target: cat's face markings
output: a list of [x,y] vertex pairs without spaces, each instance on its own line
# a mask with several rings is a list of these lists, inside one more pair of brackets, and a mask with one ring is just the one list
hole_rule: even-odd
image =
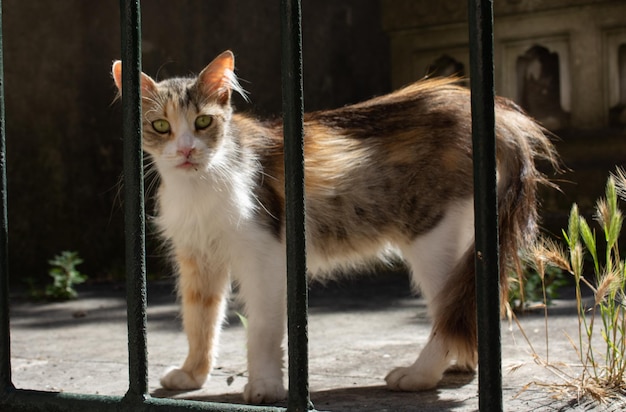
[[[175,93],[172,95],[160,96],[160,103],[144,113],[146,120],[144,130],[144,149],[154,157],[161,164],[168,167],[192,172],[205,169],[209,161],[216,137],[209,133],[213,117],[203,113],[199,113],[195,105],[184,100],[184,94]],[[168,87],[166,90],[171,91]]]
[[[220,55],[204,68],[196,78],[173,78],[158,82],[141,72],[141,89],[143,113],[143,147],[160,165],[189,171],[206,170],[224,140],[225,128],[232,114],[230,103],[232,90],[245,94],[239,85],[234,74],[234,56],[229,50]],[[121,94],[122,80],[122,63],[118,61],[113,64],[113,78]]]

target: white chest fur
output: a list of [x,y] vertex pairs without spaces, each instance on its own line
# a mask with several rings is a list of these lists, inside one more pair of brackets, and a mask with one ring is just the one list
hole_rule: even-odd
[[233,179],[228,181],[216,181],[205,176],[189,176],[186,172],[164,178],[159,194],[159,215],[157,219],[158,224],[165,237],[172,240],[175,247],[203,254],[212,252],[228,253],[236,239],[242,235],[250,224],[254,209],[244,178],[233,175]]

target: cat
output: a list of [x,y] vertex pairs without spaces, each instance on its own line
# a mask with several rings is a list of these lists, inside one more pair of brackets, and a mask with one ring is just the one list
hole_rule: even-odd
[[[412,270],[412,282],[426,300],[433,325],[429,340],[412,366],[395,368],[384,378],[390,390],[415,391],[434,389],[448,368],[472,372],[477,367],[474,268],[473,181],[469,91],[449,79],[424,79],[385,96],[337,109],[305,114],[305,170],[307,263],[311,278],[332,276],[337,268],[353,268],[394,251],[402,256]],[[169,79],[157,82],[142,72],[141,89],[143,108],[143,150],[150,155],[160,177],[156,220],[162,237],[169,243],[175,261],[184,330],[189,342],[188,356],[182,366],[165,372],[160,382],[164,388],[176,390],[200,389],[215,362],[219,335],[231,282],[237,282],[248,321],[247,333],[248,379],[243,395],[246,403],[272,403],[286,397],[282,371],[286,305],[285,210],[282,124],[279,120],[261,121],[251,115],[234,113],[231,99],[233,92],[244,93],[234,73],[234,54],[226,50],[205,67],[197,77]],[[518,249],[532,241],[537,229],[537,185],[550,182],[535,166],[538,159],[557,165],[557,156],[546,131],[509,100],[496,97],[497,177],[502,293],[506,297],[507,268],[518,264]],[[116,61],[112,69],[115,84],[121,93],[121,62]]]

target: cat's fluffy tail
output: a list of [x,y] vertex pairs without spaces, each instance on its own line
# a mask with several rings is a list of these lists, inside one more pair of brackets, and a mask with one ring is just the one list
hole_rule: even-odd
[[508,280],[511,273],[520,273],[522,266],[520,261],[519,252],[527,248],[535,241],[538,231],[538,191],[540,184],[557,188],[538,168],[538,162],[556,171],[561,170],[556,151],[549,138],[550,133],[525,114],[522,109],[508,99],[496,98],[496,131],[498,174],[498,209],[499,229],[501,301],[504,306],[508,299]]
[[[510,274],[521,271],[519,252],[528,246],[535,240],[537,232],[537,210],[538,204],[537,193],[539,184],[554,186],[537,168],[537,163],[542,161],[559,171],[559,163],[555,150],[548,136],[548,132],[524,114],[520,108],[508,100],[497,98],[496,103],[496,122],[498,178],[498,207],[499,229],[501,301],[503,310],[507,303],[508,295],[508,282]],[[438,336],[450,344],[449,348],[456,359],[456,368],[463,370],[474,370],[477,363],[477,344],[474,243],[460,260],[435,301],[439,303],[433,310],[433,334]]]

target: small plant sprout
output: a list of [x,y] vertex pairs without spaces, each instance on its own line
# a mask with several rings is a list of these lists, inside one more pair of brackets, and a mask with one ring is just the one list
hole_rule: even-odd
[[84,262],[79,256],[77,251],[63,251],[52,259],[48,261],[51,267],[48,274],[53,278],[53,283],[46,288],[45,294],[47,298],[58,300],[65,300],[77,298],[77,292],[75,289],[75,285],[85,282],[87,276],[79,272],[75,267]]

